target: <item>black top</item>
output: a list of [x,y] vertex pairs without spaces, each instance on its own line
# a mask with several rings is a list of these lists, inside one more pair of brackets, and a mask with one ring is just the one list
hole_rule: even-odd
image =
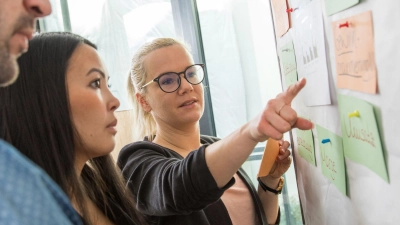
[[[149,217],[151,223],[159,225],[165,225],[169,224],[180,225],[196,224],[207,225],[232,225],[227,209],[220,198],[225,190],[232,186],[236,180],[233,177],[222,189],[218,188],[216,183],[207,166],[205,159],[205,148],[219,139],[207,136],[201,136],[201,142],[203,145],[198,149],[193,151],[185,158],[174,151],[146,140],[129,144],[122,149],[118,158],[118,164],[122,171],[128,186],[136,197],[136,201],[139,211],[143,213]],[[254,202],[257,216],[256,224],[267,224],[262,205],[257,193],[250,179],[241,168],[237,173],[249,189]]]

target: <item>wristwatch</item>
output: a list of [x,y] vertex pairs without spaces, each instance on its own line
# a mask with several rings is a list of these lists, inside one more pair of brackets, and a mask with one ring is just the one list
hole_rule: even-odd
[[275,194],[281,194],[284,182],[284,178],[282,177],[281,176],[278,184],[278,187],[275,189],[273,189],[267,186],[261,181],[260,177],[257,178],[257,179],[261,187],[265,192],[268,191],[269,191]]

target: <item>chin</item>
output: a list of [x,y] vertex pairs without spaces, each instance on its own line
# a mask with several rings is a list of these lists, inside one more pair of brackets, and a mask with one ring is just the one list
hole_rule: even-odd
[[115,142],[111,143],[107,143],[109,144],[102,143],[104,144],[100,145],[95,149],[94,149],[96,152],[97,157],[105,156],[109,154],[114,150],[115,146]]
[[196,114],[198,115],[194,115],[189,117],[183,118],[185,121],[185,122],[190,123],[194,123],[199,122],[199,119],[200,121],[202,115],[200,114]]

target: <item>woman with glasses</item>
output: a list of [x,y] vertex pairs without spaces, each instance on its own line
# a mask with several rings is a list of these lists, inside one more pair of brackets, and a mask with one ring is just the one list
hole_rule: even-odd
[[202,224],[234,224],[247,225],[279,223],[278,187],[282,182],[281,176],[289,168],[291,161],[288,142],[282,140],[279,154],[269,176],[261,178],[260,183],[263,188],[258,187],[258,193],[248,177],[240,167],[248,157],[258,142],[266,141],[269,137],[279,140],[282,138],[282,134],[294,127],[302,129],[311,129],[312,123],[297,116],[289,104],[306,83],[302,80],[274,99],[270,101],[258,117],[244,125],[224,139],[200,135],[199,121],[204,111],[204,97],[202,81],[204,77],[204,65],[194,63],[187,47],[179,41],[169,38],[160,38],[142,46],[132,60],[132,67],[128,82],[128,86],[135,110],[135,126],[144,140],[127,145],[120,152],[118,163],[122,170],[128,186],[136,197],[138,210],[149,216],[154,224]]

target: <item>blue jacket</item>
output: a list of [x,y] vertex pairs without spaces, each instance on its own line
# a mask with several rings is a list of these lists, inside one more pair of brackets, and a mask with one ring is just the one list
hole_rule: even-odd
[[44,171],[19,152],[9,144],[0,139],[0,225],[8,225],[12,224],[23,225],[82,225],[80,217],[72,206],[69,199],[59,187],[51,179]]

